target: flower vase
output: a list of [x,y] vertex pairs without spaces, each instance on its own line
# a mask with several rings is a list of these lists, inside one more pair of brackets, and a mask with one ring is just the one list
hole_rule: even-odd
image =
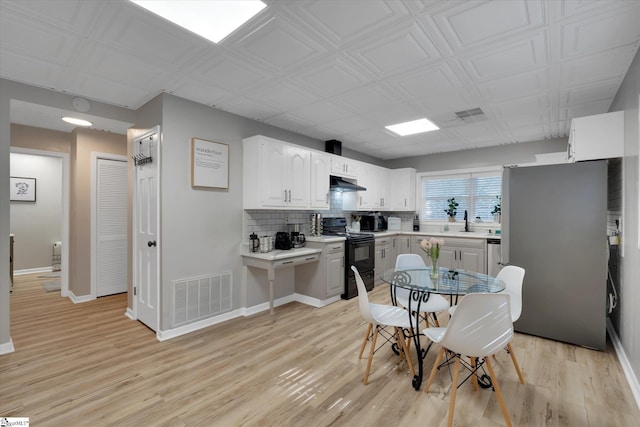
[[438,264],[438,260],[436,257],[435,259],[431,259],[432,263],[431,264],[431,268],[430,277],[433,278],[437,278],[439,277]]

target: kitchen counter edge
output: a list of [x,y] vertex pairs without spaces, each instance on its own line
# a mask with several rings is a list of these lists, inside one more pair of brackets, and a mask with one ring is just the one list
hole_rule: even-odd
[[265,260],[269,261],[273,261],[290,258],[301,256],[312,255],[322,253],[321,249],[311,248],[298,248],[287,250],[276,250],[268,252],[241,252],[241,256],[245,257]]
[[388,237],[396,235],[422,236],[447,237],[481,239],[501,239],[501,234],[489,234],[486,232],[440,232],[418,231],[386,231],[382,232],[376,232],[372,233],[376,237]]

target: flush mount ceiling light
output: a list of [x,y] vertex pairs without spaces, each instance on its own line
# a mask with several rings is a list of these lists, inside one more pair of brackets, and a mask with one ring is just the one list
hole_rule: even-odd
[[392,125],[384,127],[400,136],[405,136],[420,133],[427,132],[440,129],[434,124],[430,121],[425,118],[416,120]]
[[129,0],[133,3],[174,23],[211,41],[217,43],[241,26],[264,8],[266,4],[258,0],[218,0],[214,1],[192,0]]
[[62,117],[62,120],[68,123],[83,127],[88,127],[93,125],[93,123],[89,121],[77,118],[71,117]]

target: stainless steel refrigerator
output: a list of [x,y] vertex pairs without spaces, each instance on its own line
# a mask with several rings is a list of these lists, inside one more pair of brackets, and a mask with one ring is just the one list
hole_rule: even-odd
[[607,161],[594,161],[566,164],[505,168],[503,178],[502,223],[502,263],[522,266],[526,270],[523,286],[523,309],[521,317],[515,324],[516,331],[601,350],[606,346],[607,198]]

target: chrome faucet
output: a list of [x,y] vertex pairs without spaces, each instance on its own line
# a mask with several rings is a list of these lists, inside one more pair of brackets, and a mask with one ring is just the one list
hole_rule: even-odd
[[464,231],[466,232],[469,232],[468,217],[468,213],[466,209],[464,212],[465,229],[464,227]]

